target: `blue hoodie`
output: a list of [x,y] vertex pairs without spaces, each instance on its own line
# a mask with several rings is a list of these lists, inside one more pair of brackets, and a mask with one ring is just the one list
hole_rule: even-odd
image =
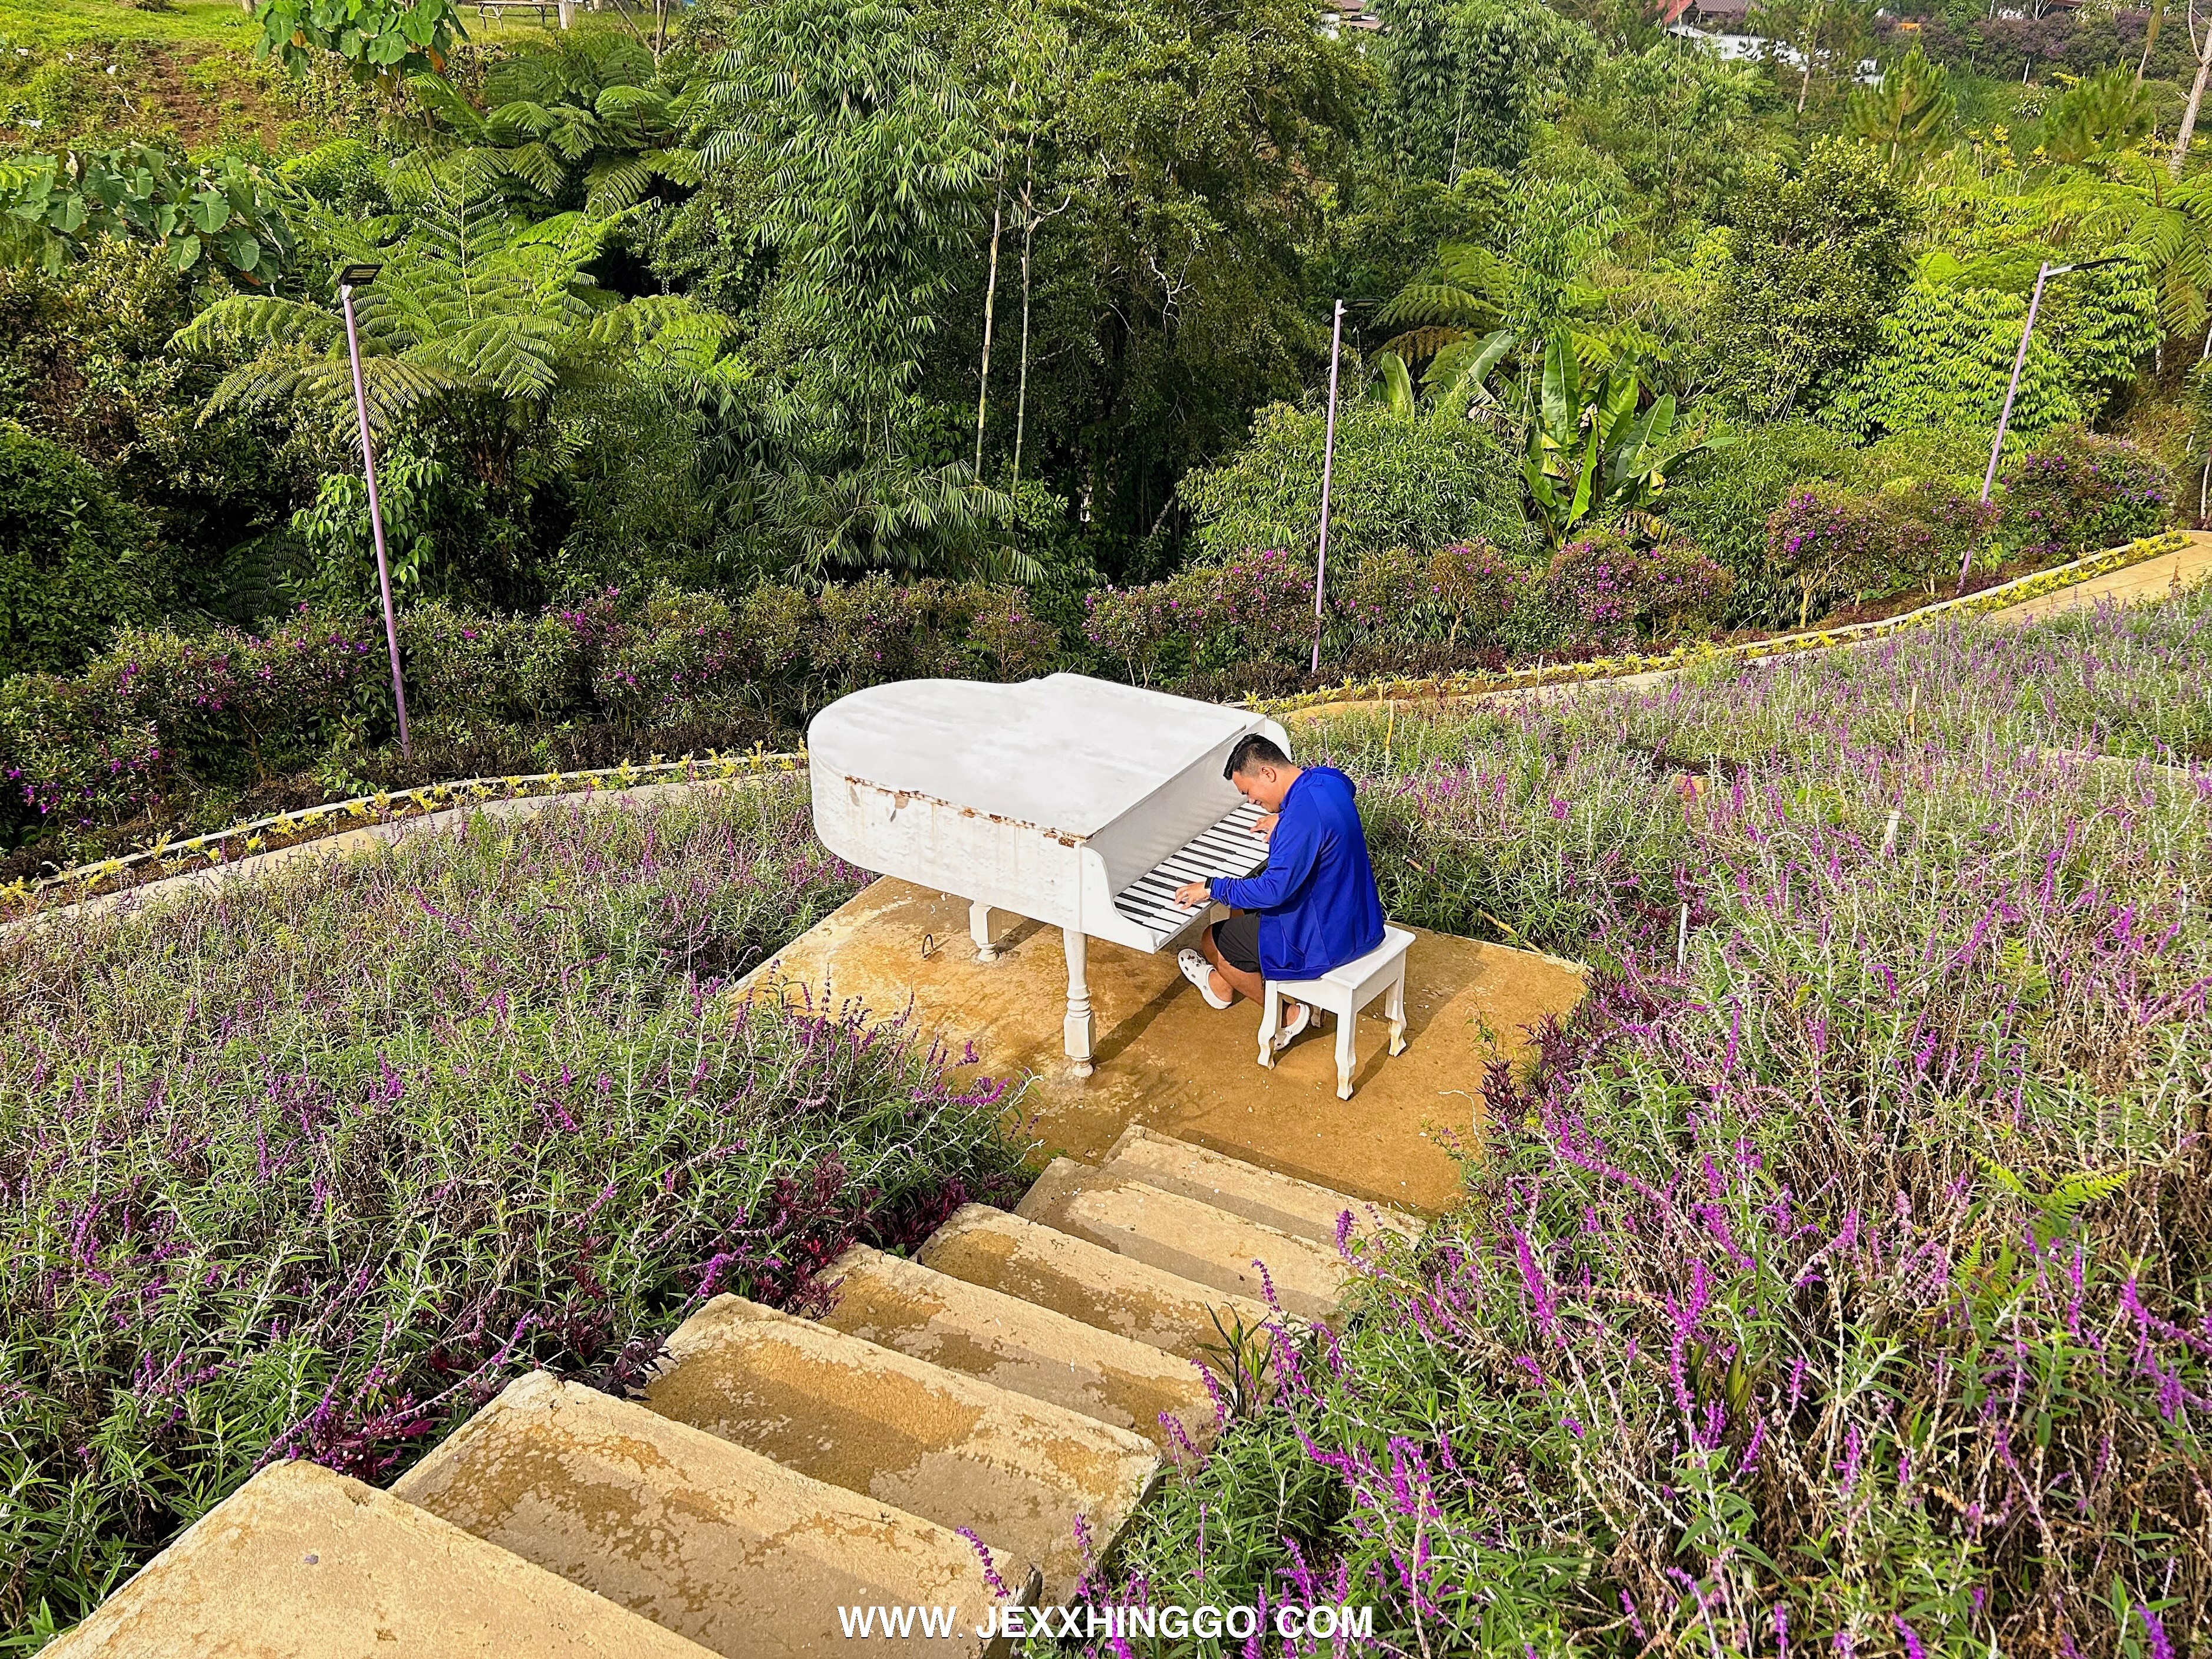
[[1242,879],[1217,878],[1209,884],[1213,899],[1225,906],[1259,912],[1258,948],[1265,977],[1285,981],[1316,977],[1377,948],[1384,940],[1383,915],[1350,778],[1333,767],[1309,767],[1291,783],[1270,841],[1268,866],[1258,876]]

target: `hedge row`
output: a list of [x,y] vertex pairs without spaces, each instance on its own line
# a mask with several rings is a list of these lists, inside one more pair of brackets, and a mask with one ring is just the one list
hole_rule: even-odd
[[[410,608],[399,619],[404,680],[416,753],[513,755],[531,734],[605,728],[623,750],[665,748],[674,734],[730,747],[788,731],[820,702],[865,684],[921,674],[1019,679],[1044,671],[1058,652],[1056,631],[1037,619],[1021,590],[877,577],[813,594],[765,586],[737,603],[711,592],[607,591],[531,617],[476,613],[433,601]],[[101,825],[163,818],[180,799],[216,787],[235,790],[312,768],[369,767],[395,735],[387,647],[378,615],[319,616],[302,611],[259,635],[228,630],[192,636],[161,628],[129,628],[80,675],[18,674],[0,686],[0,772],[21,829],[70,837]]]

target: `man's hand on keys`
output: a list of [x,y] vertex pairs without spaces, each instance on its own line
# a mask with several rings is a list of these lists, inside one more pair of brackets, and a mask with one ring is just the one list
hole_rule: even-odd
[[1280,817],[1280,813],[1263,813],[1255,818],[1251,827],[1251,831],[1265,839],[1271,839]]
[[1183,884],[1176,890],[1173,897],[1178,906],[1188,908],[1211,902],[1209,884],[1204,881]]

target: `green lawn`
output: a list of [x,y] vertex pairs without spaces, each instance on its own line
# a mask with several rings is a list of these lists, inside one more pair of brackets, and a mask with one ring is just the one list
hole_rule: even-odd
[[149,10],[109,0],[0,0],[0,37],[10,45],[39,47],[67,46],[84,40],[139,40],[250,47],[258,33],[254,23],[235,0],[171,0],[168,9]]
[[[40,47],[68,46],[81,41],[140,40],[165,43],[216,45],[250,49],[258,33],[254,21],[236,0],[169,0],[165,9],[148,10],[116,0],[0,0],[0,41],[10,46]],[[556,32],[550,25],[513,20],[483,22],[471,11],[465,19],[472,40],[513,40]],[[621,27],[611,13],[586,17],[578,27]]]

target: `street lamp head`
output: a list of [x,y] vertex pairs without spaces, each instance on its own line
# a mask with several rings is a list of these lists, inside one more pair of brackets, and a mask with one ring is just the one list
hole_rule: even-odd
[[365,287],[374,283],[383,270],[381,264],[356,263],[346,265],[338,272],[338,281],[342,286],[350,288]]

